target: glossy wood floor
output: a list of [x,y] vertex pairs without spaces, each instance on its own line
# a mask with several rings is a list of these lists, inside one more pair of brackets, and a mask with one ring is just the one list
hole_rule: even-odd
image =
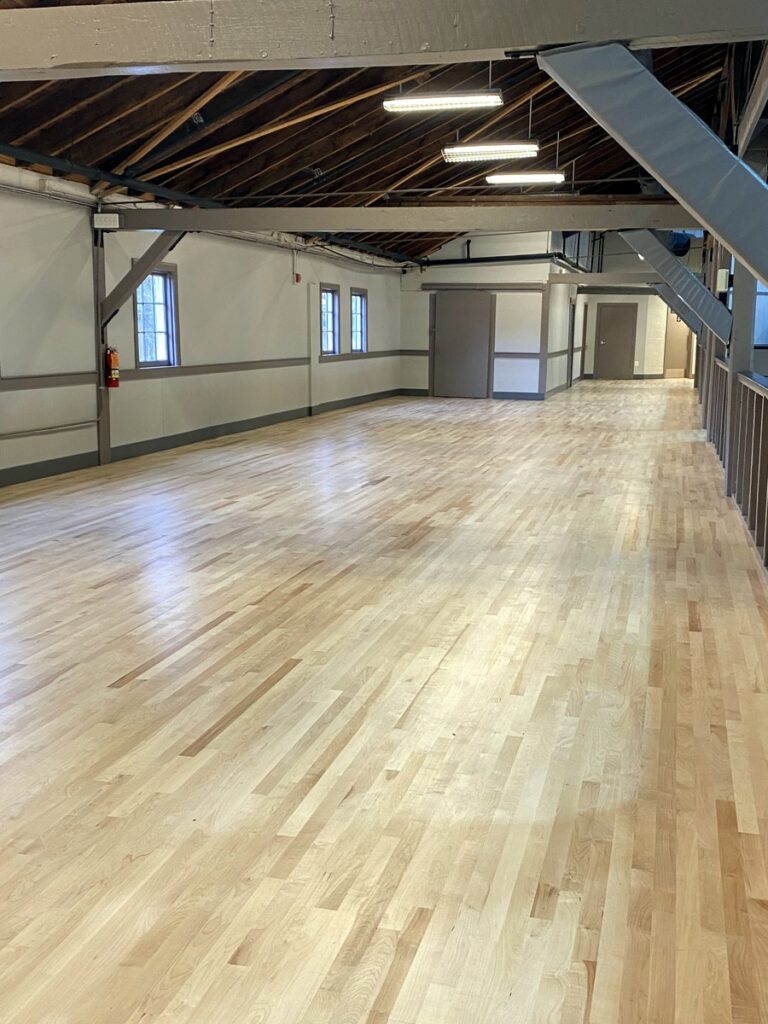
[[0,888],[0,1020],[5,1024],[581,1024],[765,1024],[768,1016],[768,586],[737,511],[721,497],[720,467],[698,428],[696,400],[687,383],[582,384],[544,403],[396,400],[1,492]]

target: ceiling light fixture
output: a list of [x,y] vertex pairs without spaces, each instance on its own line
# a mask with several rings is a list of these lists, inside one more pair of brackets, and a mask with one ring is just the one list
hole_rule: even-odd
[[525,172],[521,173],[495,174],[487,176],[486,182],[491,185],[513,185],[536,184],[556,184],[563,183],[565,179],[565,175],[561,172]]
[[454,92],[439,94],[421,93],[417,92],[393,95],[385,98],[383,104],[385,110],[397,113],[420,112],[431,112],[445,110],[456,110],[480,108],[496,108],[503,105],[503,98],[500,90],[483,90],[471,92]]
[[489,161],[500,161],[512,159],[523,159],[536,157],[539,152],[538,142],[527,142],[501,143],[493,143],[470,145],[453,145],[443,148],[442,154],[446,163]]

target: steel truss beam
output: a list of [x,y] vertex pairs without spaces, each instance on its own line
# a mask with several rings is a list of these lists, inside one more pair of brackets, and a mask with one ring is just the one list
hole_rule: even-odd
[[577,230],[610,230],[646,227],[673,229],[697,226],[695,220],[676,204],[663,201],[613,202],[607,196],[607,202],[553,199],[553,201],[512,201],[507,205],[352,207],[258,207],[218,209],[124,209],[119,212],[120,228],[126,230],[197,230],[258,232],[269,231],[320,234],[376,233],[380,232],[454,234],[485,230],[519,232],[570,229]]
[[768,216],[768,186],[747,165],[740,161],[692,111],[676,98],[622,45],[612,44],[594,47],[578,47],[549,51],[538,58],[539,65],[648,171],[733,254],[759,278],[768,283],[768,248],[765,243]]
[[679,317],[694,334],[701,335],[703,329],[703,325],[701,320],[679,297],[669,285],[663,283],[654,286],[655,290],[672,312]]
[[282,0],[185,0],[184,4],[156,2],[5,10],[0,16],[0,76],[6,80],[88,77],[123,74],[433,64],[503,59],[506,53],[570,44],[625,40],[637,49],[768,38],[768,12],[764,0],[736,0],[725,10],[721,0],[699,0],[695,5],[658,0],[553,0],[535,5],[523,0],[453,0],[449,6],[442,0]]
[[696,314],[698,318],[726,344],[730,341],[732,322],[731,313],[680,260],[671,253],[649,230],[620,232],[621,237],[638,253],[643,257],[682,302]]

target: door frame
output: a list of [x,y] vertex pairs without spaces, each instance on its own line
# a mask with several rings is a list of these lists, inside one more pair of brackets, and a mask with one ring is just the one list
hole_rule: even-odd
[[[435,397],[434,389],[436,334],[437,297],[441,290],[431,291],[429,297],[429,340],[428,393],[430,397]],[[495,353],[495,337],[497,297],[495,292],[491,292],[490,316],[488,346],[488,363],[486,383],[486,399],[493,397],[493,388]],[[487,291],[489,289],[465,288],[467,289],[453,288],[450,292],[463,291],[475,293],[479,290]]]
[[623,307],[633,309],[634,334],[632,350],[632,376],[618,379],[635,379],[634,369],[637,341],[638,303],[632,302],[621,302],[617,303],[603,302],[596,303],[595,350],[593,373],[594,379],[614,379],[612,378],[601,378],[599,372],[600,332],[600,325],[602,310],[605,306],[616,307]]
[[567,369],[567,387],[571,388],[574,382],[573,375],[575,348],[576,305],[576,298],[569,298],[569,305],[568,344]]

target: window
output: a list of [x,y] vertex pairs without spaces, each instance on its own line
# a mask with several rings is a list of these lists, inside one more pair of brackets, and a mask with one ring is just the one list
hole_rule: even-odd
[[175,267],[160,267],[152,273],[140,284],[135,293],[136,367],[178,366],[178,332],[176,310],[176,290]]
[[351,294],[351,352],[356,353],[363,353],[367,351],[367,291],[359,289],[352,289]]
[[754,346],[760,348],[768,348],[768,288],[758,281],[755,312],[755,323]]
[[321,285],[321,355],[335,355],[340,353],[339,308],[339,287],[332,285]]

